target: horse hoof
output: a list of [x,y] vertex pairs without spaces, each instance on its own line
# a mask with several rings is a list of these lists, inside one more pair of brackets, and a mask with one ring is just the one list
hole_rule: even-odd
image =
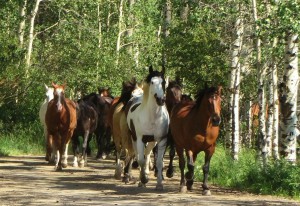
[[206,196],[210,196],[211,194],[210,190],[203,190],[202,195]]
[[107,157],[107,156],[104,152],[101,157],[104,161]]
[[137,169],[139,166],[137,161],[134,161],[132,164],[132,168]]
[[61,166],[57,166],[56,168],[55,166],[55,171],[59,172],[62,171],[62,167]]
[[76,162],[74,162],[73,165],[73,167],[78,167],[78,163]]
[[167,169],[166,175],[168,178],[172,178],[174,175],[173,169]]
[[144,187],[145,189],[146,186],[147,185],[141,182],[139,182],[138,187]]
[[144,184],[148,183],[149,179],[147,175],[145,175],[141,177],[141,182]]
[[122,180],[122,182],[125,182],[123,183],[128,184],[130,181],[129,177],[124,176]]
[[193,186],[191,185],[187,185],[187,190],[189,190],[189,191],[193,190]]
[[116,180],[121,180],[122,179],[121,174],[122,173],[115,172],[114,177]]
[[155,189],[158,191],[162,191],[164,189],[162,184],[157,184]]
[[62,168],[67,168],[68,164],[67,166],[67,163],[62,163]]
[[186,193],[187,191],[187,187],[185,186],[181,186],[180,189],[180,193]]
[[84,163],[79,163],[79,167],[82,168],[84,167]]

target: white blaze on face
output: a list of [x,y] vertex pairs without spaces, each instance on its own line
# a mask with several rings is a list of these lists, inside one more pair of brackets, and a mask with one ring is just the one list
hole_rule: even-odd
[[62,88],[58,88],[57,87],[56,92],[58,96],[57,107],[58,111],[61,111],[62,109],[62,105],[61,100],[62,92],[63,92]]
[[151,92],[152,94],[157,96],[157,98],[163,98],[164,96],[164,92],[162,86],[162,78],[160,77],[153,77],[151,80],[151,86],[150,84]]

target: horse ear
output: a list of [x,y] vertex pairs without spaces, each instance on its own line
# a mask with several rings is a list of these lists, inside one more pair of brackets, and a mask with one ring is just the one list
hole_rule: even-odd
[[64,90],[66,86],[66,82],[65,81],[63,85],[62,86]]
[[44,85],[46,90],[50,89],[49,88],[45,83]]
[[151,64],[149,67],[149,73],[152,73],[153,71],[153,66]]
[[218,94],[221,95],[222,87],[223,86],[218,86]]
[[165,80],[165,87],[167,88],[169,85],[169,76],[167,76]]
[[57,85],[53,82],[52,81],[52,86],[55,88],[57,88]]

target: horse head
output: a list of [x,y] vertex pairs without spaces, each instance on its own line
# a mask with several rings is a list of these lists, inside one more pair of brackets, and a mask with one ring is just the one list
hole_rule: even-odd
[[163,106],[165,102],[164,89],[165,78],[164,77],[164,72],[154,71],[151,65],[149,68],[149,73],[146,79],[146,82],[149,86],[149,93],[150,97],[151,95],[155,98],[157,105],[162,106]]
[[209,88],[207,94],[209,109],[208,108],[210,115],[211,113],[211,121],[213,126],[219,126],[221,121],[221,115],[220,117],[221,111],[221,93],[222,87],[220,86],[216,87],[213,87]]
[[54,89],[54,101],[55,101],[57,106],[57,110],[60,111],[62,110],[62,104],[65,100],[65,95],[64,91],[65,89],[65,84],[61,85],[58,85],[54,83],[52,83],[52,85]]

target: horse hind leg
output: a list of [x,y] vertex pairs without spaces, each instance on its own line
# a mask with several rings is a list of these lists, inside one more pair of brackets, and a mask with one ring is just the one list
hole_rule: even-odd
[[186,182],[184,174],[185,164],[185,160],[183,150],[183,148],[176,148],[177,153],[179,158],[179,166],[181,175],[180,186],[180,192],[182,193],[186,193],[187,189]]
[[116,148],[116,166],[115,173],[114,175],[115,179],[119,180],[121,179],[122,171],[123,168],[121,162],[120,158],[121,160],[122,149],[118,148]]
[[134,178],[131,173],[133,158],[134,160],[134,155],[127,154],[126,157],[126,158],[124,162],[125,162],[124,172],[123,183],[124,181],[126,185],[128,183],[133,180],[134,180]]
[[172,178],[174,175],[174,169],[173,162],[175,155],[175,148],[174,141],[170,133],[168,136],[168,145],[170,146],[169,157],[170,159],[167,171],[166,170],[166,175],[168,178]]

